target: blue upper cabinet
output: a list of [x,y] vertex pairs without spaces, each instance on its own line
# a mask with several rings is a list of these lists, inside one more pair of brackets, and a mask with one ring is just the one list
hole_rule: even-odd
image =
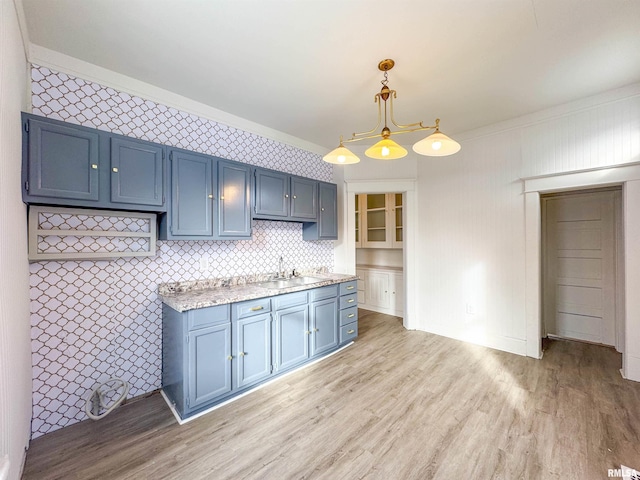
[[251,215],[250,211],[251,195],[251,166],[240,163],[220,160],[218,164],[218,201],[216,238],[221,239],[251,239]]
[[164,189],[165,173],[164,146],[85,127],[23,113],[23,162],[22,166],[23,202],[30,203],[112,209],[162,212],[166,210]]
[[290,216],[292,219],[306,221],[317,219],[317,196],[318,182],[310,179],[292,176],[290,178],[291,193],[290,210]]
[[316,221],[318,212],[317,203],[317,196],[318,182],[314,180],[265,169],[255,168],[255,200],[253,218],[274,220],[297,221]]
[[23,192],[25,197],[36,196],[57,199],[82,200],[93,202],[99,201],[99,134],[88,129],[31,119],[24,124],[28,140],[27,146],[28,156],[27,175]]
[[277,219],[282,220],[289,218],[290,194],[290,176],[284,173],[267,170],[266,169],[255,169],[255,204],[253,218]]
[[164,147],[147,142],[119,137],[112,137],[111,142],[111,201],[115,203],[122,203],[140,205],[160,206],[164,204]]
[[303,226],[303,240],[337,240],[338,236],[337,207],[337,185],[323,182],[319,182],[318,186],[319,210],[318,221],[314,223],[305,223]]
[[170,149],[169,156],[171,185],[168,212],[160,218],[159,239],[164,240],[242,240],[251,238],[251,216],[250,212],[251,196],[251,167],[244,164],[177,149]]
[[169,160],[171,173],[169,206],[167,214],[160,219],[159,238],[164,240],[177,239],[213,239],[214,184],[214,173],[216,169],[215,160],[211,157],[175,149],[169,151]]

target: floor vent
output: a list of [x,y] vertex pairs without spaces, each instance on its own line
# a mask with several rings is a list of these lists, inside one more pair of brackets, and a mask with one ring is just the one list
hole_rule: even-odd
[[640,480],[640,471],[621,465],[622,475],[623,480]]

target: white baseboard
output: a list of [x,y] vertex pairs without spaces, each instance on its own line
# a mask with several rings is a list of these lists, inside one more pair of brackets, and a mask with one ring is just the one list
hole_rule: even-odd
[[9,457],[6,455],[2,457],[0,457],[0,480],[6,480],[8,479],[10,463]]
[[640,382],[640,358],[625,354],[623,363],[624,367],[624,371],[622,372],[624,379]]
[[507,352],[523,356],[527,356],[526,345],[525,339],[519,339],[510,337],[491,335],[479,335],[475,332],[469,332],[469,336],[459,332],[451,332],[445,328],[435,327],[436,328],[418,329],[420,330],[473,344]]
[[403,312],[398,310],[382,308],[380,307],[364,304],[359,303],[358,308],[371,311],[378,313],[386,314],[403,318],[404,316]]

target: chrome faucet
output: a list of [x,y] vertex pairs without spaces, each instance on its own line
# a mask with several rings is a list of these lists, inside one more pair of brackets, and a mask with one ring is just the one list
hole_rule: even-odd
[[281,255],[279,258],[279,263],[278,267],[277,278],[284,278],[285,276],[284,267],[284,263],[283,258]]

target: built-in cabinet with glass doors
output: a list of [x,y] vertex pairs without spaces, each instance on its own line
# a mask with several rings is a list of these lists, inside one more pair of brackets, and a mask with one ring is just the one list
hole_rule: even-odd
[[357,248],[403,248],[403,193],[378,193],[376,194],[360,194],[355,196],[355,235]]

